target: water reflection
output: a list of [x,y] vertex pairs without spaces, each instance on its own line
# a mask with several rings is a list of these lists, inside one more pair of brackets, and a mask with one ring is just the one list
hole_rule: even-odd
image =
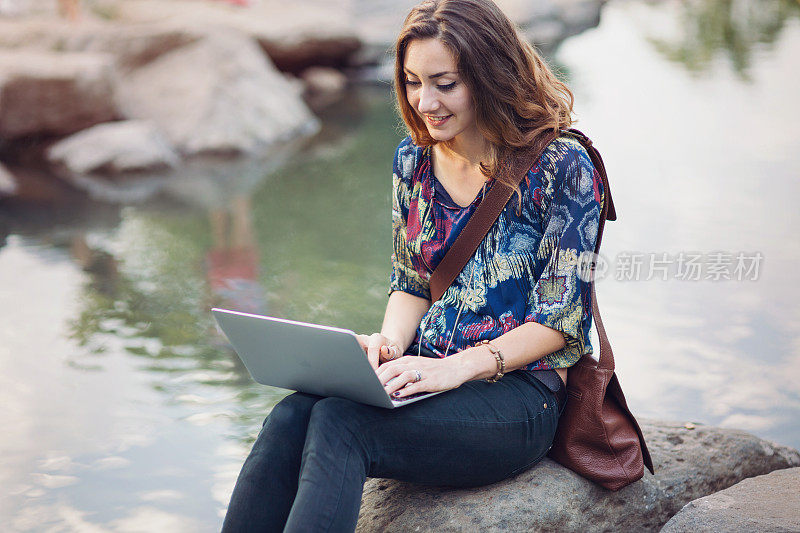
[[795,0],[695,0],[683,2],[670,2],[678,6],[678,36],[667,38],[650,37],[649,42],[669,60],[681,63],[690,71],[696,73],[707,72],[722,55],[727,58],[732,69],[743,79],[749,79],[754,57],[764,46],[772,47],[790,19],[800,14],[800,4]]
[[237,194],[226,208],[215,208],[210,211],[209,218],[213,240],[212,248],[206,253],[206,283],[214,295],[215,305],[250,313],[265,314],[267,309],[262,287],[259,283],[259,255],[253,230],[250,198]]
[[[783,32],[775,35],[774,50],[754,54],[747,81],[728,69],[713,69],[700,78],[680,63],[666,63],[658,51],[646,44],[655,27],[679,28],[686,6],[676,1],[651,5],[623,2],[610,4],[603,12],[602,31],[588,33],[567,42],[560,51],[561,60],[574,66],[577,109],[583,127],[591,133],[607,164],[620,220],[608,226],[604,250],[611,259],[624,252],[667,253],[674,257],[681,252],[762,252],[764,259],[759,280],[749,282],[605,281],[597,286],[629,401],[638,412],[653,417],[691,419],[754,431],[760,435],[797,446],[800,436],[797,414],[800,406],[797,289],[793,279],[800,251],[791,231],[800,221],[793,203],[800,193],[797,139],[800,134],[800,79],[794,74],[800,33],[797,22],[786,23]],[[592,61],[585,61],[586,50],[596,51]]]
[[[380,230],[388,211],[388,166],[396,136],[393,116],[382,91],[374,91],[329,112],[338,115],[355,103],[373,108],[365,123],[348,122],[346,128],[334,120],[310,145],[285,147],[280,157],[258,162],[204,162],[188,169],[171,181],[161,198],[146,205],[121,209],[118,227],[102,232],[73,232],[68,250],[87,276],[80,299],[81,310],[70,325],[72,338],[85,350],[68,361],[74,368],[104,370],[102,355],[119,349],[143,361],[138,367],[150,376],[151,386],[177,402],[188,404],[198,411],[185,419],[196,426],[223,420],[244,429],[232,432],[246,444],[253,437],[251,428],[285,392],[255,386],[208,314],[209,307],[218,306],[333,324],[365,330],[376,327],[384,292],[388,251],[388,230]],[[387,172],[365,184],[363,177],[386,165]],[[197,387],[222,388],[228,392],[197,394]],[[291,159],[291,154],[300,149],[315,156]],[[383,153],[373,154],[376,140],[384,140]],[[363,305],[372,299],[372,308]]]
[[[207,312],[212,305],[247,307],[361,329],[375,328],[383,298],[388,257],[388,191],[391,153],[397,141],[395,118],[382,90],[357,95],[329,111],[328,127],[307,146],[287,147],[278,156],[264,161],[202,161],[169,181],[159,196],[142,205],[116,206],[86,200],[46,210],[28,202],[4,202],[0,219],[9,236],[0,250],[0,275],[16,282],[0,291],[0,302],[6,310],[26,301],[20,313],[5,315],[0,360],[5,426],[13,428],[1,441],[0,475],[8,491],[0,499],[0,514],[13,517],[11,529],[91,528],[189,531],[216,530],[242,459],[265,414],[287,391],[254,385]],[[37,394],[34,382],[50,394]],[[303,156],[291,158],[301,148]]]

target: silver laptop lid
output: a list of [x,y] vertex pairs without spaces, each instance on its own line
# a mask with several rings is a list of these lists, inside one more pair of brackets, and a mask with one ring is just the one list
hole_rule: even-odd
[[368,361],[353,332],[349,330],[214,308],[212,312],[221,328],[228,338],[254,380],[259,383],[317,395],[342,397],[370,405],[389,408],[411,403],[437,393],[426,394],[407,400],[391,400]]

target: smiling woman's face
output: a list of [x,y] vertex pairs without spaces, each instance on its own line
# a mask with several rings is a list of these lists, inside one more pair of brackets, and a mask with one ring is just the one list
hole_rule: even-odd
[[438,141],[449,141],[458,136],[470,136],[478,134],[474,104],[471,93],[458,75],[455,59],[442,42],[436,39],[412,40],[406,48],[404,63],[406,94],[409,104],[423,119],[432,138]]

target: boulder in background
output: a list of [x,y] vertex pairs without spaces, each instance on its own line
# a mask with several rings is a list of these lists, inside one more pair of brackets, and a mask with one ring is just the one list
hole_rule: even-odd
[[354,18],[350,0],[306,0],[299,2],[287,2],[283,0],[261,0],[248,7],[231,6],[220,2],[200,2],[188,0],[173,0],[169,2],[154,0],[127,0],[118,5],[116,14],[119,19],[130,22],[167,23],[179,28],[215,28],[232,30],[255,39],[280,70],[296,74],[311,66],[341,67],[347,65],[351,56],[362,46],[356,28],[363,21]]
[[178,165],[180,158],[152,122],[131,120],[98,125],[70,136],[54,144],[47,152],[48,160],[74,174],[97,174],[112,177],[133,173],[166,171]]
[[348,83],[347,77],[338,70],[332,68],[314,66],[303,71],[300,77],[304,84],[304,93],[306,100],[313,109],[319,109],[328,105],[339,99],[346,88]]
[[22,49],[24,50],[0,50],[0,139],[9,140],[30,136],[66,135],[99,123],[117,119],[118,114],[114,99],[114,69],[113,58],[105,54],[89,53],[65,53]]
[[121,109],[126,117],[152,120],[181,154],[186,155],[205,153],[230,154],[254,154],[275,143],[315,132],[320,125],[302,100],[298,90],[275,68],[251,39],[232,32],[219,30],[204,33],[201,39],[163,54],[143,66],[123,73],[118,92]]

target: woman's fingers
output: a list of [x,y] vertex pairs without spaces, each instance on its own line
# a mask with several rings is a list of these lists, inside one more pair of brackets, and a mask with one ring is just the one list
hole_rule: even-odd
[[369,361],[374,369],[377,370],[378,364],[396,359],[401,355],[398,345],[380,333],[375,333],[369,336],[363,335],[356,335],[357,340],[366,353]]
[[379,359],[377,355],[370,355],[370,344],[372,341],[372,336],[369,336],[361,334],[356,334],[356,339],[360,346],[364,351],[370,363],[374,370],[377,370],[378,364]]
[[394,362],[388,362],[390,363],[385,363],[379,366],[377,373],[382,385],[386,385],[389,380],[399,375],[403,371],[403,367]]
[[416,372],[413,370],[403,370],[403,371],[385,384],[385,389],[390,395],[416,381]]
[[381,348],[386,346],[388,343],[388,339],[384,336],[378,333],[374,333],[369,338],[367,349],[367,357],[374,370],[377,370],[380,360],[380,354]]
[[382,384],[385,385],[392,379],[402,375],[406,371],[414,369],[414,357],[407,356],[384,363],[380,366],[377,373]]
[[389,393],[395,398],[401,398],[421,392],[433,392],[428,389],[420,382],[412,381],[400,389],[393,393]]
[[433,371],[440,361],[410,356],[406,356],[397,360],[388,362],[380,366],[378,375],[387,392],[391,395],[398,392],[397,397],[402,397],[427,389],[421,388],[417,385],[422,379],[427,370]]
[[[411,356],[404,356],[397,360],[384,363],[379,370],[379,376],[388,393],[397,398],[401,398],[421,392],[434,392],[447,390],[459,387],[464,381],[454,370],[450,360],[446,359],[440,359]],[[393,377],[397,377],[396,381],[391,381]]]
[[363,350],[366,352],[368,347],[369,341],[369,336],[362,334],[356,334],[355,336],[357,341]]
[[357,340],[366,353],[369,361],[379,378],[387,393],[399,398],[420,392],[431,392],[458,387],[462,383],[454,378],[452,371],[447,369],[447,361],[443,359],[435,359],[413,356],[406,356],[402,357],[398,346],[382,334],[376,333],[371,335],[356,335]]
[[384,363],[399,358],[401,354],[400,349],[397,345],[387,339],[387,343],[381,347],[379,352],[380,356],[380,362]]

